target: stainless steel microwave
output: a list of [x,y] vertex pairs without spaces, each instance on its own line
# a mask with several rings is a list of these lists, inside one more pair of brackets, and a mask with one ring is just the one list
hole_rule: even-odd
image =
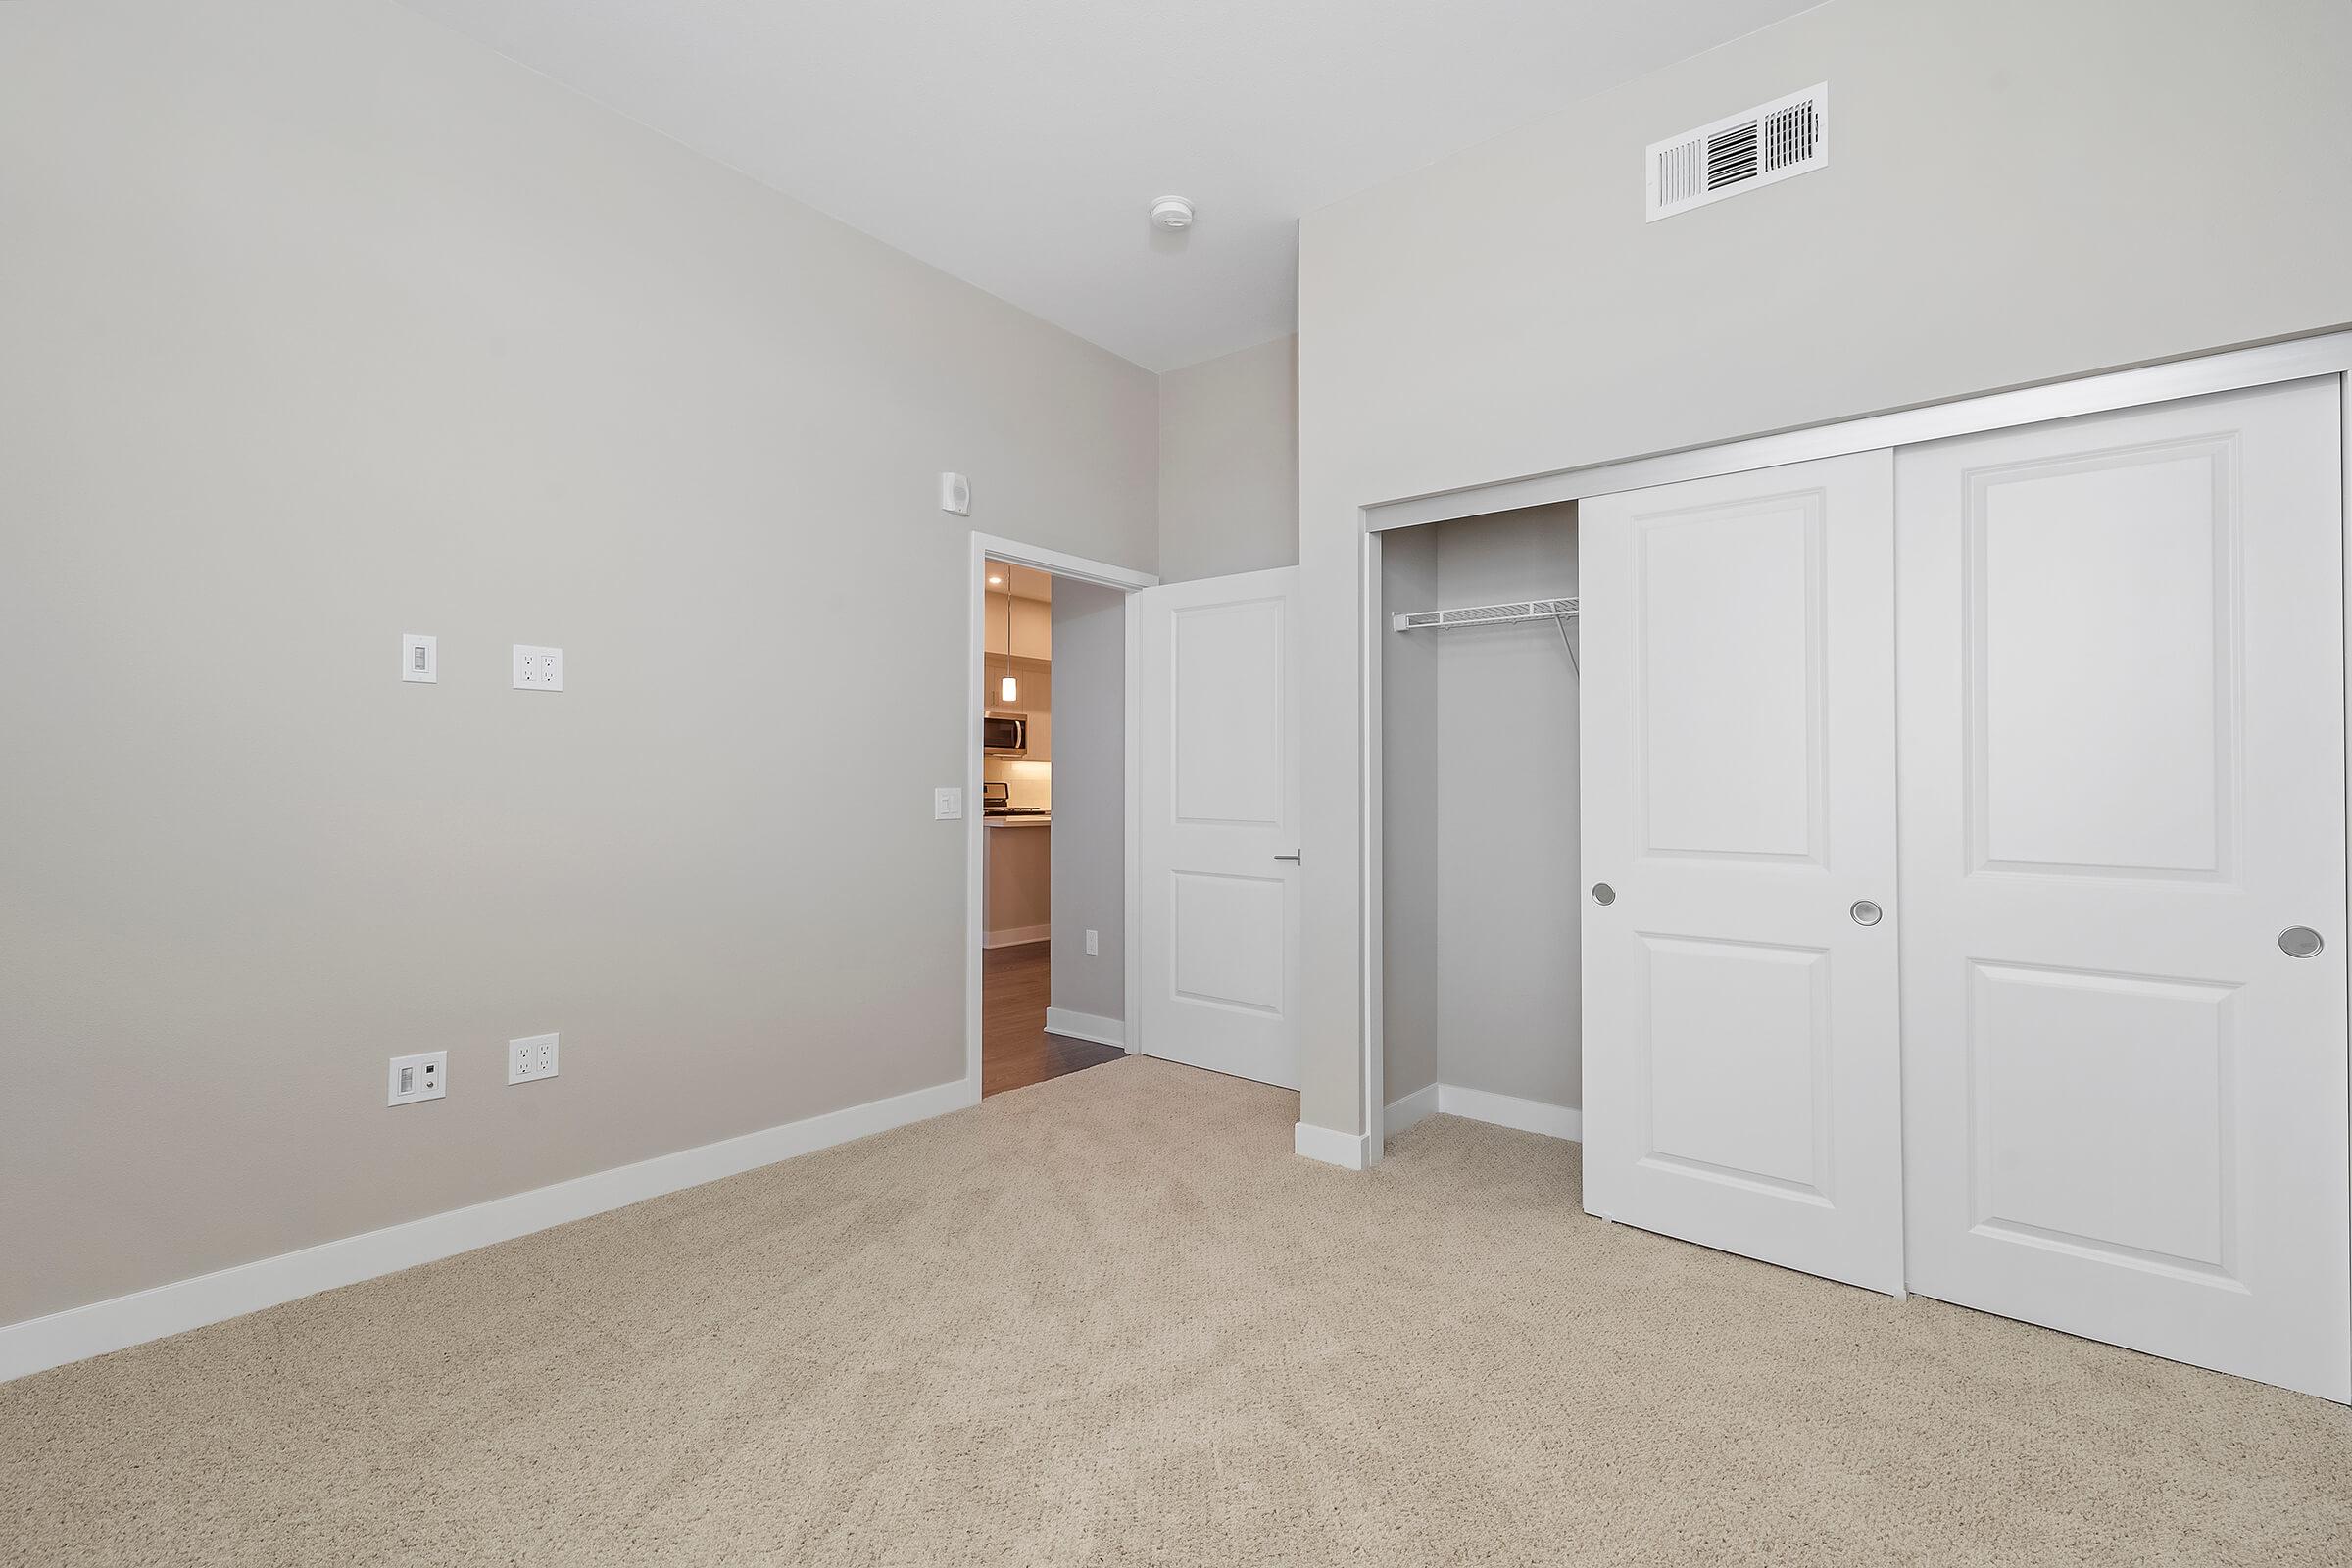
[[1005,712],[986,712],[984,716],[984,750],[987,755],[1020,757],[1026,754],[1028,722],[1024,714]]

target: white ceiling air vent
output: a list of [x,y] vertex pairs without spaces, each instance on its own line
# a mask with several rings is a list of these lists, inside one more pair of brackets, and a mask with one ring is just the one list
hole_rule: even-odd
[[1827,161],[1826,82],[1648,147],[1647,219],[1653,220],[1822,167]]

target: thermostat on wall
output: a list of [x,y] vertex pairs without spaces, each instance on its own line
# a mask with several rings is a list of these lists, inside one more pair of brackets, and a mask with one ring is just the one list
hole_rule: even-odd
[[969,482],[964,474],[944,471],[940,476],[940,490],[939,505],[942,511],[960,515],[968,515],[970,508]]

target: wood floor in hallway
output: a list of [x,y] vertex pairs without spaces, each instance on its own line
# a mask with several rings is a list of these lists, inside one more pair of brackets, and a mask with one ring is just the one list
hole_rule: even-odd
[[1126,1054],[1117,1048],[1047,1033],[1045,1025],[1050,994],[1050,943],[1040,942],[986,951],[984,957],[983,990],[983,1096],[991,1096],[1117,1059]]

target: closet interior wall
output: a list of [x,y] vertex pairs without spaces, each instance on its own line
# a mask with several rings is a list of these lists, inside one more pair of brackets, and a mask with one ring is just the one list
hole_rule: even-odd
[[[1573,1108],[1581,1103],[1578,687],[1558,621],[1532,621],[1382,635],[1382,867],[1384,1098],[1391,1105],[1436,1084]],[[1576,508],[1570,502],[1390,531],[1381,541],[1384,613],[1578,593]]]

